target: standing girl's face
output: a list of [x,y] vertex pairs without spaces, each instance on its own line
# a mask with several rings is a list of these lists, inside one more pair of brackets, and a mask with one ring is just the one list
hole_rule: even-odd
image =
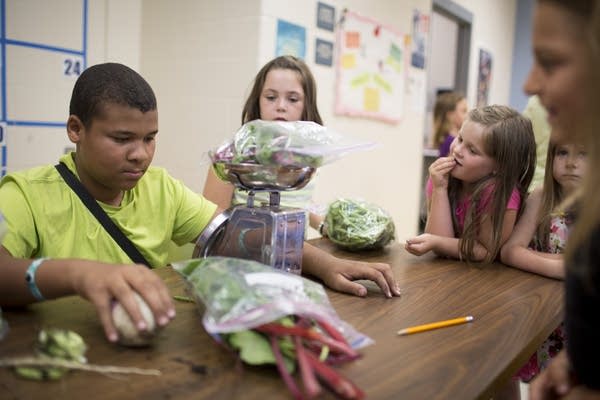
[[559,5],[539,2],[536,7],[532,39],[534,55],[534,63],[523,89],[530,95],[538,94],[541,102],[548,111],[548,120],[555,132],[572,133],[576,122],[584,116],[585,108],[586,90],[590,83],[587,55],[588,51],[585,45],[584,30],[585,22]]
[[304,109],[304,91],[302,85],[300,73],[290,69],[271,69],[267,74],[259,100],[260,116],[262,120],[272,121],[276,120],[287,121],[297,121],[301,119]]
[[587,154],[583,146],[572,144],[562,144],[556,146],[553,162],[553,176],[555,180],[561,187],[564,195],[568,195],[574,192],[575,189],[580,186],[582,178],[586,172],[587,166]]
[[496,161],[484,152],[484,126],[466,119],[458,135],[452,143],[450,153],[457,163],[451,171],[451,176],[466,183],[473,183],[492,173],[496,167]]

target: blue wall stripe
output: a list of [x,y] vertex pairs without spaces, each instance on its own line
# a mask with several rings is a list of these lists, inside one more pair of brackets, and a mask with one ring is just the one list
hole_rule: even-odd
[[8,120],[10,121],[6,121],[7,125],[14,126],[25,126],[46,127],[66,127],[66,122],[52,122],[40,121],[36,121]]
[[88,0],[83,0],[83,29],[82,48],[84,57],[83,58],[83,69],[85,70],[87,67],[87,56],[86,58],[87,52],[87,12]]
[[17,46],[26,47],[44,50],[55,52],[72,54],[84,56],[84,51],[75,50],[53,46],[45,45],[36,43],[21,41],[10,39],[4,39],[4,42],[9,45],[13,45]]
[[1,115],[0,117],[3,122],[6,118],[6,112],[7,108],[6,103],[6,52],[4,42],[6,30],[5,5],[5,0],[0,0],[0,12],[2,21],[0,21],[1,25],[0,39],[2,43],[1,44],[0,54],[1,62],[1,73],[2,85],[1,92],[2,102]]
[[3,176],[6,174],[7,156],[7,147],[8,146],[4,145],[2,147],[2,168],[1,173],[0,175]]

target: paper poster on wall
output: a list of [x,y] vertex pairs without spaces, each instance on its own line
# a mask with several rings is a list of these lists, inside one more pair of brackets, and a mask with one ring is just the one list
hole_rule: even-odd
[[491,53],[483,49],[480,49],[479,56],[478,82],[477,91],[477,107],[484,106],[488,104],[488,100],[489,92],[491,81],[492,61],[492,57]]
[[404,101],[404,89],[406,77],[406,46],[405,37],[397,31],[374,20],[346,10],[338,34],[337,83],[335,113],[341,115],[356,116],[377,119],[390,123],[397,123],[401,121],[403,115]]
[[412,36],[411,51],[411,65],[416,68],[423,69],[425,68],[426,51],[427,41],[429,33],[429,15],[422,13],[418,10],[414,10],[413,13]]
[[276,51],[276,56],[287,55],[291,55],[303,59],[305,58],[306,42],[306,31],[304,27],[290,23],[279,18],[277,28]]
[[426,81],[425,70],[415,68],[409,70],[407,80],[406,93],[409,100],[411,112],[421,114],[425,113],[426,107]]

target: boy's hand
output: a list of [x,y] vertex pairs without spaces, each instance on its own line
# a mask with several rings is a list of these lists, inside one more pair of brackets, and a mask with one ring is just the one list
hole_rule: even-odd
[[388,298],[401,295],[399,287],[395,280],[390,265],[383,263],[374,263],[342,259],[333,257],[335,261],[327,265],[318,275],[326,286],[338,291],[351,294],[362,297],[367,296],[367,289],[362,285],[352,281],[362,279],[371,280],[377,284]]
[[141,332],[147,328],[134,296],[136,291],[145,301],[152,311],[158,326],[165,326],[175,315],[175,310],[168,289],[162,280],[151,270],[141,264],[131,264],[117,265],[94,262],[88,262],[82,261],[82,265],[73,272],[71,280],[75,292],[84,298],[88,299],[95,306],[109,342],[114,342],[119,338],[112,319],[112,301],[120,302]]
[[456,160],[452,157],[440,157],[431,164],[429,168],[429,173],[431,178],[432,184],[434,189],[447,189],[448,185],[450,171],[453,169],[456,164]]
[[529,396],[531,400],[536,400],[557,399],[567,394],[572,389],[572,383],[569,372],[569,363],[566,350],[562,350],[557,356],[552,359],[547,368],[540,373],[532,382],[529,389]]
[[435,235],[425,233],[411,239],[408,239],[405,244],[405,249],[410,253],[415,255],[420,256],[427,253],[435,248]]

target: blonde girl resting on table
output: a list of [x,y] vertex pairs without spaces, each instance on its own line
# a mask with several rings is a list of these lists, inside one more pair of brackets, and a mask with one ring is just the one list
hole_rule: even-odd
[[[570,199],[567,207],[562,206],[566,199],[572,198],[579,189],[587,167],[587,154],[583,146],[568,142],[558,143],[551,142],[548,149],[543,187],[535,188],[527,199],[524,212],[509,239],[501,250],[501,259],[503,263],[527,271],[553,278],[564,279],[565,273],[563,254],[569,234],[577,213]],[[529,383],[564,346],[565,340],[564,327],[561,323],[521,369],[507,387],[506,398],[516,399],[520,398],[518,379]]]
[[506,244],[502,247],[501,254],[502,263],[521,269],[553,278],[563,279],[565,274],[563,255],[567,238],[574,219],[573,206],[566,210],[557,208],[579,188],[587,166],[587,154],[583,146],[573,143],[550,143],[548,150],[543,187],[536,188],[528,197],[523,214]]
[[[322,120],[317,107],[317,92],[315,80],[309,68],[302,60],[292,56],[280,56],[266,63],[255,77],[252,89],[245,103],[242,113],[242,124],[257,119],[269,121],[311,121],[322,125]],[[203,192],[204,197],[217,204],[220,209],[227,209],[233,204],[245,204],[247,197],[247,193],[240,189],[235,189],[232,184],[219,179],[210,168],[207,177]],[[314,188],[314,179],[305,187],[299,190],[281,193],[282,204],[288,206],[307,209],[312,201],[312,192]],[[313,213],[309,213],[309,224],[315,229],[319,230],[323,217]],[[268,202],[267,194],[258,192],[254,197],[259,201]]]
[[424,234],[407,240],[405,246],[406,250],[415,255],[422,255],[431,251],[438,255],[474,262],[492,262],[498,257],[501,247],[508,238],[521,211],[521,201],[525,196],[535,168],[536,152],[535,141],[530,121],[511,108],[499,104],[471,110],[451,148],[449,157],[441,157],[432,163],[429,169],[430,177],[427,184],[427,195],[428,215]]

